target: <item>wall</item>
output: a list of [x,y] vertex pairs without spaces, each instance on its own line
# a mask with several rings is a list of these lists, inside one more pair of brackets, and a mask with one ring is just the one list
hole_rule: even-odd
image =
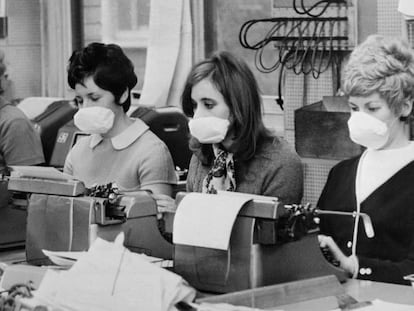
[[[294,120],[294,111],[302,106],[311,104],[321,100],[323,96],[335,94],[336,90],[332,86],[332,72],[328,71],[316,80],[309,76],[297,76],[290,72],[287,76],[285,93],[287,105],[285,112],[285,137],[293,146],[295,143]],[[358,42],[364,41],[368,35],[377,33],[387,36],[402,36],[401,17],[397,10],[398,0],[357,0],[357,32]],[[303,201],[316,204],[326,180],[328,172],[338,161],[332,160],[313,158],[303,158],[305,177],[305,191]]]
[[[101,0],[83,0],[84,8],[84,46],[92,42],[102,42],[102,30],[101,15],[102,17],[101,8]],[[130,58],[133,63],[135,67],[135,72],[138,77],[138,82],[134,90],[141,90],[143,85],[143,80],[145,72],[146,49],[138,48],[133,48],[129,47],[123,49],[126,55]]]
[[[245,50],[238,41],[238,34],[243,23],[250,19],[259,19],[271,17],[273,4],[278,5],[283,1],[290,5],[291,0],[241,0],[237,1],[215,0],[209,0],[216,3],[216,15],[212,17],[217,20],[217,26],[214,30],[217,37],[214,48],[218,50],[225,49],[233,52],[242,57],[249,63],[265,94],[276,95],[278,77],[277,73],[265,74],[261,73],[255,68],[254,57],[255,52],[251,50]],[[293,146],[295,145],[294,114],[295,110],[321,100],[323,96],[334,95],[336,90],[334,81],[335,77],[330,69],[316,80],[311,76],[296,75],[291,71],[286,71],[283,93],[285,101],[285,108],[282,121],[278,118],[269,118],[269,102],[265,107],[265,117],[271,127],[280,127],[280,123],[272,126],[271,122],[283,122],[284,134],[285,139]],[[401,17],[397,10],[398,0],[355,0],[357,11],[357,36],[358,42],[362,42],[369,34],[377,33],[389,36],[402,36]],[[338,161],[334,160],[311,158],[303,158],[305,177],[305,191],[303,201],[315,204],[325,183],[328,172]],[[281,112],[277,111],[279,117]]]
[[40,0],[10,0],[6,2],[6,9],[8,20],[8,36],[4,39],[0,39],[0,49],[5,51],[5,59],[8,66],[9,75],[15,86],[15,98],[22,98],[30,96],[41,96],[41,52],[40,29]]
[[[272,0],[240,0],[236,1],[218,0],[207,0],[210,1],[216,1],[216,17],[217,25],[216,32],[217,36],[216,41],[216,49],[229,51],[244,59],[249,64],[255,75],[262,89],[262,93],[266,95],[277,95],[276,88],[278,80],[278,73],[274,72],[268,74],[259,72],[255,66],[255,55],[254,51],[243,48],[239,42],[239,34],[241,26],[247,21],[251,19],[266,18],[271,18]],[[269,55],[268,61],[272,63],[273,55]]]
[[[214,39],[214,44],[218,49],[231,51],[247,60],[253,70],[254,68],[254,54],[249,51],[242,48],[238,40],[238,34],[242,23],[248,18],[253,18],[265,15],[270,17],[271,0],[259,0],[255,1],[247,0],[230,1],[222,0],[204,0],[214,4],[214,16],[211,17],[218,23],[213,27],[218,30]],[[84,33],[85,45],[95,41],[102,42],[101,5],[101,0],[84,0]],[[134,64],[139,81],[135,89],[139,91],[142,87],[145,70],[146,49],[138,49],[124,48],[126,54],[130,57]],[[255,75],[262,87],[263,94],[268,95],[276,95],[276,88],[278,77],[277,73],[265,74],[255,70]],[[279,107],[265,106],[270,108],[269,113],[268,120],[272,120],[276,118],[280,119],[281,113]]]
[[[229,51],[246,61],[253,72],[264,96],[264,117],[265,125],[275,131],[280,135],[284,136],[284,125],[283,112],[277,104],[275,100],[277,93],[277,88],[279,77],[278,71],[270,73],[263,73],[258,70],[255,65],[255,52],[252,50],[248,50],[242,47],[239,41],[239,35],[241,27],[245,22],[251,19],[266,18],[270,18],[271,14],[272,0],[240,0],[236,1],[218,0],[208,0],[212,4],[213,12],[210,12],[211,15],[206,23],[210,23],[215,36],[207,49],[210,54],[219,50],[224,50]],[[270,63],[274,61],[274,55],[267,55],[265,60]]]

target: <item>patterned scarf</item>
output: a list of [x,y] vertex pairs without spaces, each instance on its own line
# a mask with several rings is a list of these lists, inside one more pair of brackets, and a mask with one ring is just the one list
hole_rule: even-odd
[[236,190],[235,174],[234,165],[233,154],[223,150],[213,145],[214,155],[215,153],[215,159],[213,165],[205,178],[203,182],[202,193],[211,193],[216,194],[218,190],[232,191]]

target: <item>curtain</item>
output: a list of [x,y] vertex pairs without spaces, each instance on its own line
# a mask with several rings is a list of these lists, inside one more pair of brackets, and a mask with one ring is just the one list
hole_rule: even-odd
[[153,107],[172,106],[180,106],[180,98],[186,77],[192,66],[192,29],[190,7],[190,0],[152,0],[150,10],[150,31],[149,46],[147,52],[146,64],[143,89],[140,100],[140,104]]
[[66,78],[67,77],[66,70],[67,63],[72,51],[71,11],[70,0],[41,0],[41,46],[42,68],[42,96],[53,97],[61,97],[66,98],[70,96],[71,91],[67,85]]

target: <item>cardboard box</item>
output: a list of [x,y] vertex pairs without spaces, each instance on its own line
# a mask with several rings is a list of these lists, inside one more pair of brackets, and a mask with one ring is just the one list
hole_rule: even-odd
[[359,155],[363,149],[360,145],[353,143],[349,137],[349,132],[347,122],[350,116],[350,112],[346,97],[324,96],[323,100],[303,107],[299,109],[295,110],[295,145],[297,153],[302,157],[310,158],[331,159],[335,159],[340,160]]

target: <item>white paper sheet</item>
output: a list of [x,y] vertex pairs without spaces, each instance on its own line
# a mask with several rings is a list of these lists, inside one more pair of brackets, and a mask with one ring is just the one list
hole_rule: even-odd
[[[251,307],[242,306],[238,306],[225,303],[202,303],[199,305],[193,303],[189,304],[198,310],[196,311],[261,311],[266,309],[253,308]],[[271,310],[274,311],[282,311],[278,309],[277,309]]]
[[252,199],[248,196],[241,196],[221,195],[197,193],[189,193],[183,198],[178,206],[174,219],[173,232],[173,240],[174,244],[179,244],[197,246],[224,250],[228,249],[232,228],[238,213],[244,204]]
[[140,255],[130,252],[123,245],[125,235],[121,234],[116,238],[114,243],[105,241],[99,238],[94,242],[88,251],[74,264],[70,270],[61,272],[47,271],[39,289],[34,293],[35,299],[48,305],[54,310],[99,311],[114,311],[118,310],[129,311],[142,310],[165,311],[175,311],[174,305],[180,301],[190,302],[194,299],[195,291],[180,276],[151,264]]
[[398,11],[403,14],[411,16],[414,16],[414,4],[413,0],[400,0],[398,6]]
[[53,167],[30,166],[10,166],[11,170],[11,177],[20,177],[35,178],[39,178],[57,180],[74,180],[74,177],[68,174],[66,174]]
[[42,249],[42,252],[55,264],[59,266],[71,266],[87,252],[81,251],[51,251]]
[[[376,300],[373,300],[371,305],[364,307],[356,309],[356,310],[361,311],[410,311],[414,310],[414,306],[412,305],[401,304],[389,302],[384,301],[379,299],[374,299]],[[340,309],[336,309],[332,311],[340,311]]]
[[[85,251],[51,251],[43,249],[42,248],[42,252],[55,264],[59,266],[63,266],[68,267],[72,266],[76,261],[82,258],[86,253]],[[161,268],[173,267],[173,260],[166,260],[162,258],[150,256],[143,254],[139,254],[141,258],[150,262]]]
[[220,195],[227,195],[236,196],[247,197],[256,201],[275,202],[279,201],[280,200],[276,197],[275,197],[260,195],[251,194],[238,192],[233,192],[227,191],[219,190],[216,192]]

